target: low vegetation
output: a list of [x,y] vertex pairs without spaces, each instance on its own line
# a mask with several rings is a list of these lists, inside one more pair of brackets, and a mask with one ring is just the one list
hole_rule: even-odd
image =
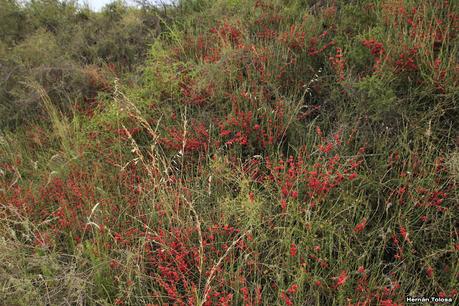
[[459,146],[458,122],[459,68],[459,3],[455,1],[392,0],[373,1],[221,0],[184,0],[157,8],[146,3],[134,8],[115,1],[97,13],[68,1],[34,0],[22,6],[13,0],[0,0],[0,298],[7,305],[404,305],[407,297],[437,297],[457,303],[459,266],[458,208]]

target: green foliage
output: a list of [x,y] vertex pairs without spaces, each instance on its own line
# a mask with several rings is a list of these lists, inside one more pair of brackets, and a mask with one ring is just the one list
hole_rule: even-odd
[[[358,100],[361,104],[359,109],[363,114],[367,113],[371,116],[381,116],[388,112],[393,111],[396,101],[396,96],[394,92],[391,88],[391,80],[385,80],[378,76],[372,75],[373,76],[368,76],[359,81],[356,85],[356,89],[360,91],[361,93]],[[377,120],[382,118],[373,118]]]
[[[43,111],[36,93],[29,88],[36,82],[43,87],[55,105],[68,115],[75,104],[79,105],[83,104],[83,99],[95,99],[94,91],[99,89],[88,74],[88,65],[109,66],[119,72],[134,71],[146,52],[148,45],[159,32],[159,20],[155,10],[135,10],[127,7],[121,2],[110,4],[99,14],[80,7],[74,1],[34,0],[21,7],[15,1],[2,0],[0,31],[0,116],[2,120],[0,127],[13,129],[30,120],[43,120]],[[102,74],[109,75],[107,70]]]
[[458,146],[458,63],[457,2],[396,1],[204,0],[183,0],[160,9],[145,2],[141,8],[128,7],[121,1],[110,3],[99,14],[69,1],[39,0],[20,5],[13,1],[0,0],[0,83],[0,298],[8,304],[143,305],[401,305],[407,296],[448,296],[457,304],[458,244],[457,228],[459,163]]

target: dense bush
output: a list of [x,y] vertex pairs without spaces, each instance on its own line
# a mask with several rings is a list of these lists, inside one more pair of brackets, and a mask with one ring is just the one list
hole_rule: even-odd
[[43,87],[54,103],[63,111],[69,113],[72,107],[84,104],[83,100],[94,99],[101,84],[94,83],[95,73],[100,74],[97,79],[107,78],[110,74],[123,73],[135,70],[138,64],[142,61],[148,46],[159,33],[160,25],[156,10],[150,9],[137,10],[127,7],[121,2],[114,2],[106,6],[101,13],[95,13],[84,7],[80,7],[74,1],[43,0],[31,1],[21,5],[9,0],[3,0],[0,4],[2,8],[0,35],[1,40],[0,51],[0,69],[1,81],[0,104],[1,128],[15,128],[32,119],[44,119],[37,87]]
[[[2,119],[6,120],[0,137],[0,279],[7,304],[25,304],[164,305],[404,305],[406,296],[434,296],[458,302],[458,137],[458,3],[415,1],[182,0],[172,6],[132,8],[114,2],[98,14],[69,3],[39,1],[20,7],[14,2],[2,2],[9,12],[0,24],[2,39]],[[26,26],[13,23],[18,16],[32,20]],[[158,36],[158,16],[163,29]],[[10,114],[19,118],[13,125]],[[26,33],[22,26],[35,29]],[[42,117],[46,122],[30,120]]]

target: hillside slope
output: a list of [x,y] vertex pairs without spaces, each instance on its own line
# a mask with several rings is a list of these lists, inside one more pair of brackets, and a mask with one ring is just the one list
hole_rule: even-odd
[[[11,305],[405,305],[407,297],[436,297],[456,304],[459,270],[458,203],[459,154],[458,113],[459,77],[458,49],[459,3],[455,1],[386,0],[382,1],[210,0],[183,0],[174,7],[129,9],[117,3],[98,14],[75,8],[53,28],[45,29],[39,21],[34,34],[26,37],[5,18],[1,19],[0,72],[14,76],[1,84],[0,185],[0,299]],[[15,15],[42,16],[15,6],[14,1],[2,0]],[[79,37],[72,49],[64,48],[71,37]],[[40,74],[53,65],[60,68],[53,73]],[[85,20],[77,29],[75,15]],[[47,7],[52,1],[37,1]]]

